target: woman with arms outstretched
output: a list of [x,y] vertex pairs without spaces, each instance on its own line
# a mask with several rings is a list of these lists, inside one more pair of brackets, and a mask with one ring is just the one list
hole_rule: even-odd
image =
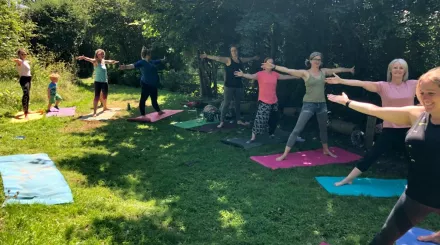
[[[335,95],[329,94],[328,99],[333,102],[341,104],[362,113],[380,118],[391,123],[399,125],[411,125],[405,139],[406,150],[408,154],[409,166],[406,189],[393,208],[380,232],[374,238],[369,245],[391,245],[411,228],[419,223],[429,214],[433,212],[440,214],[440,197],[439,193],[440,185],[440,153],[439,149],[440,141],[440,67],[437,67],[422,75],[418,81],[416,94],[422,106],[386,107],[379,107],[372,104],[359,102],[350,100],[344,93],[341,95]],[[427,239],[425,236],[418,239]]]
[[141,72],[141,77],[140,81],[141,87],[141,95],[139,103],[139,107],[140,113],[142,117],[146,117],[146,112],[145,108],[146,100],[151,96],[151,103],[153,107],[160,116],[165,113],[160,109],[157,101],[158,97],[159,75],[156,66],[165,60],[165,56],[162,60],[151,60],[151,50],[147,49],[144,46],[141,51],[141,57],[142,59],[133,64],[125,65],[121,65],[120,68],[121,70],[139,68]]
[[[344,85],[361,87],[371,92],[374,92],[380,95],[383,107],[398,107],[414,105],[414,101],[416,90],[417,80],[408,80],[408,66],[406,61],[402,59],[395,59],[389,63],[387,73],[387,81],[373,82],[346,79],[342,79],[337,76],[325,79],[328,84],[344,84]],[[340,186],[346,184],[351,184],[353,180],[364,172],[384,153],[395,148],[398,150],[405,152],[404,140],[410,125],[397,125],[384,120],[382,133],[371,149],[362,160],[359,161],[349,175],[342,181],[335,183],[335,186]]]
[[263,63],[262,68],[271,68],[277,71],[284,72],[296,77],[302,78],[305,82],[306,92],[303,99],[303,105],[297,122],[288,140],[283,154],[275,160],[280,161],[285,159],[309,120],[315,113],[318,121],[321,142],[323,146],[323,153],[333,157],[337,157],[328,149],[327,123],[328,119],[327,108],[325,96],[325,77],[333,74],[334,73],[349,72],[354,73],[354,68],[337,68],[331,69],[325,68],[321,68],[322,54],[314,51],[306,61],[306,66],[310,65],[309,70],[300,70],[290,69],[272,64],[273,63]]
[[[258,99],[258,108],[254,123],[252,130],[252,138],[246,143],[251,143],[256,140],[256,135],[261,134],[268,133],[273,137],[277,125],[278,119],[278,100],[276,90],[278,80],[300,79],[298,77],[287,75],[282,75],[276,72],[274,72],[272,68],[267,67],[260,71],[254,74],[246,74],[241,71],[242,70],[234,72],[235,76],[239,77],[243,77],[249,79],[258,81],[259,90]],[[267,58],[263,61],[266,63],[274,63],[273,58]]]
[[223,57],[213,56],[205,54],[199,55],[202,59],[206,58],[220,62],[225,64],[225,71],[224,94],[224,99],[221,109],[220,107],[221,114],[219,128],[223,127],[225,116],[228,109],[232,100],[235,100],[235,104],[236,120],[237,124],[246,125],[242,120],[241,122],[240,104],[244,94],[243,85],[241,77],[235,77],[234,72],[238,71],[243,70],[243,64],[259,58],[260,57],[256,56],[251,58],[245,58],[239,57],[238,50],[236,46],[231,46],[230,51],[231,57]]
[[85,60],[93,64],[94,66],[95,77],[94,81],[94,91],[95,93],[93,103],[94,108],[94,112],[93,116],[96,117],[97,111],[98,102],[100,99],[101,93],[102,91],[102,96],[103,110],[108,110],[107,106],[108,86],[108,80],[106,64],[115,64],[119,62],[114,60],[105,60],[105,51],[101,49],[95,50],[95,58],[89,58],[84,56],[84,55],[77,57],[77,60]]

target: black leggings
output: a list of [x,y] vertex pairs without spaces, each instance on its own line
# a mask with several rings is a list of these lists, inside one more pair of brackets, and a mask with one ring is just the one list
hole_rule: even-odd
[[381,230],[368,245],[393,245],[395,241],[405,234],[408,230],[415,226],[423,220],[429,214],[434,212],[438,214],[440,213],[440,209],[436,209],[422,204],[412,199],[403,193],[399,199],[390,213],[386,221]]
[[102,91],[104,101],[105,99],[106,101],[108,94],[108,83],[106,82],[96,82],[95,80],[94,84],[94,88],[95,94],[94,99],[95,101],[99,101],[101,92]]
[[406,133],[410,128],[384,128],[379,138],[375,143],[371,150],[367,152],[367,153],[355,166],[362,172],[366,172],[369,168],[383,153],[388,152],[394,149],[395,150],[401,151],[406,155],[405,145],[405,141]]
[[158,112],[160,111],[160,109],[157,101],[158,97],[158,91],[157,87],[156,87],[142,83],[141,86],[141,97],[139,103],[139,107],[141,115],[143,116],[146,114],[145,109],[145,104],[149,96],[151,96],[151,102],[154,109]]
[[28,76],[21,76],[19,80],[23,93],[22,100],[22,105],[25,116],[26,115],[28,114],[30,97],[31,81],[32,77]]

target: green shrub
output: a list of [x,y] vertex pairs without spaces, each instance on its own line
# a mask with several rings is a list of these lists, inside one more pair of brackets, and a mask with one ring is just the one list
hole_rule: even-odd
[[161,78],[161,84],[163,88],[173,92],[180,92],[186,94],[193,94],[198,92],[199,88],[198,76],[189,73],[184,71],[177,71],[171,70],[169,71],[163,71]]

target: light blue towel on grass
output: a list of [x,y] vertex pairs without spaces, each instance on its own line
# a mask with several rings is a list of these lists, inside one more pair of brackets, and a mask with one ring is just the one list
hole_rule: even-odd
[[408,180],[402,179],[386,179],[364,178],[359,178],[355,179],[351,185],[346,185],[337,187],[333,184],[344,179],[344,177],[315,177],[318,182],[331,194],[346,196],[358,196],[385,197],[389,197],[400,196],[404,191]]
[[[5,197],[12,196],[18,191],[19,193],[16,199],[13,198],[6,200],[5,204],[17,203],[22,204],[44,204],[49,205],[67,203],[73,202],[73,197],[70,189],[62,174],[61,174],[47,154],[41,153],[40,154],[0,156],[0,171],[3,182]],[[8,189],[11,192],[8,194]]]

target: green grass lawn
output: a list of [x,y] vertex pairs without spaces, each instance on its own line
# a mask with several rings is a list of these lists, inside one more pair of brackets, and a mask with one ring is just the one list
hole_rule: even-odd
[[[48,206],[38,205],[10,205],[0,210],[0,244],[231,244],[284,244],[317,245],[324,240],[333,245],[347,244],[366,244],[381,227],[397,198],[340,197],[330,195],[314,180],[315,176],[344,176],[351,170],[352,165],[286,169],[273,171],[250,160],[249,156],[282,152],[284,145],[268,146],[247,151],[222,144],[219,140],[229,135],[249,135],[249,131],[236,130],[209,134],[197,133],[171,126],[169,122],[196,118],[193,112],[180,113],[171,118],[152,124],[139,124],[126,122],[125,118],[138,115],[137,104],[139,89],[110,85],[110,105],[126,108],[127,103],[131,103],[133,110],[120,112],[116,119],[108,122],[85,122],[72,118],[46,118],[21,124],[9,124],[9,118],[2,119],[0,126],[0,155],[47,153],[56,164],[66,179],[74,195],[74,204]],[[77,106],[77,114],[89,114],[93,95],[91,87],[81,86],[71,101],[64,101],[63,106]],[[163,109],[181,109],[179,102],[186,100],[185,96],[160,91],[160,103]],[[300,145],[301,149],[314,149],[320,146],[315,131],[302,135],[308,140]],[[435,216],[431,216],[419,226],[435,230],[440,228],[440,222]],[[377,176],[391,178],[403,178],[396,174],[371,171],[365,176]],[[331,145],[342,144],[337,135],[332,137]],[[25,136],[25,140],[15,140],[15,136]],[[0,201],[5,199],[1,194]]]

